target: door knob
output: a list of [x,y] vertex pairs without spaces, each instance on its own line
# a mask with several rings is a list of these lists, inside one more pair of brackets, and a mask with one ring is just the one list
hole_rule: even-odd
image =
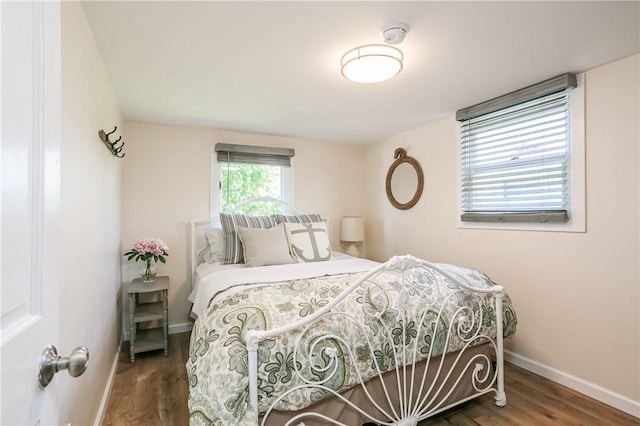
[[83,374],[87,367],[89,356],[89,351],[85,346],[80,346],[74,349],[69,357],[60,357],[55,346],[49,345],[44,350],[42,354],[39,369],[39,381],[42,388],[46,387],[51,381],[56,372],[67,369],[71,377],[77,377]]

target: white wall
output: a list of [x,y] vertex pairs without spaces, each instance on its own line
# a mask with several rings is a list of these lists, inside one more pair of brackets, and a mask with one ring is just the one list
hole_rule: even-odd
[[[128,250],[136,238],[150,236],[162,238],[170,247],[166,265],[159,264],[159,274],[170,276],[169,305],[170,332],[179,332],[189,325],[190,304],[187,300],[190,290],[190,273],[188,265],[188,223],[194,219],[208,219],[210,212],[210,176],[212,147],[219,142],[226,143],[294,148],[296,152],[293,159],[294,191],[294,205],[302,211],[319,213],[330,218],[332,245],[339,249],[339,219],[344,215],[363,215],[364,196],[361,190],[364,184],[363,168],[364,146],[320,142],[302,139],[203,129],[166,126],[133,122],[126,122],[127,153],[123,160],[122,227],[122,252]],[[123,280],[125,284],[136,277],[141,264],[123,262]]]
[[62,114],[61,137],[61,213],[60,340],[56,345],[61,355],[67,356],[75,346],[84,345],[90,349],[90,361],[87,371],[79,378],[71,378],[67,373],[57,374],[60,396],[60,424],[87,425],[96,421],[118,349],[118,304],[120,288],[121,160],[113,157],[98,137],[99,129],[111,130],[122,123],[120,111],[107,74],[89,28],[80,2],[63,2],[61,6],[62,32]]
[[[367,236],[370,257],[381,260],[396,254],[410,253],[434,261],[453,263],[481,269],[506,288],[512,299],[518,315],[518,331],[507,347],[521,363],[538,368],[553,378],[565,382],[630,412],[640,415],[639,362],[640,357],[639,252],[639,80],[639,55],[586,72],[587,233],[530,232],[460,229],[456,228],[457,206],[456,168],[457,126],[453,116],[395,136],[371,146],[367,153],[367,211],[372,213],[367,220]],[[385,175],[396,147],[403,147],[420,162],[425,174],[424,194],[416,207],[407,211],[396,210],[388,203],[384,190]]]

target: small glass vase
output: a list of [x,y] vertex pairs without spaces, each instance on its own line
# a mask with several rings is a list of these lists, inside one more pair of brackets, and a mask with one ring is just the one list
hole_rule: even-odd
[[145,268],[141,270],[141,274],[142,280],[145,283],[149,283],[154,282],[157,274],[157,269],[154,264],[153,266],[150,261],[152,260],[148,259],[145,264]]

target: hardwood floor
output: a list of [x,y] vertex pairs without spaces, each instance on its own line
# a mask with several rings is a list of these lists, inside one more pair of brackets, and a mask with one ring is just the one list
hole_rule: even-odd
[[[508,404],[502,408],[495,406],[491,396],[481,397],[420,423],[420,426],[450,425],[498,426],[503,425],[558,425],[613,426],[640,425],[640,419],[636,418],[513,365],[507,363],[505,371],[505,381]],[[185,365],[188,355],[189,333],[170,335],[169,346],[169,356],[165,358],[160,351],[138,354],[134,365],[129,362],[127,341],[122,349],[116,375],[102,425],[107,426],[117,425],[136,426],[162,425],[173,426],[188,425],[187,391],[188,387]]]
[[169,335],[169,357],[164,357],[161,350],[137,354],[135,363],[131,364],[129,360],[129,345],[126,341],[121,350],[116,374],[102,424],[104,426],[144,426],[166,425],[171,426],[188,425],[189,413],[187,403],[188,384],[185,366],[188,357],[189,333]]

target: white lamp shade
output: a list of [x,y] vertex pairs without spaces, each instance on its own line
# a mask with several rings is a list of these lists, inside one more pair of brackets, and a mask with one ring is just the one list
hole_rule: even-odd
[[340,237],[341,241],[350,242],[359,242],[364,241],[364,219],[361,217],[343,217],[341,220],[341,226]]
[[344,54],[341,60],[341,72],[344,77],[352,81],[360,83],[374,83],[383,81],[391,78],[398,74],[402,69],[403,54],[400,50],[392,46],[376,44],[357,47]]

